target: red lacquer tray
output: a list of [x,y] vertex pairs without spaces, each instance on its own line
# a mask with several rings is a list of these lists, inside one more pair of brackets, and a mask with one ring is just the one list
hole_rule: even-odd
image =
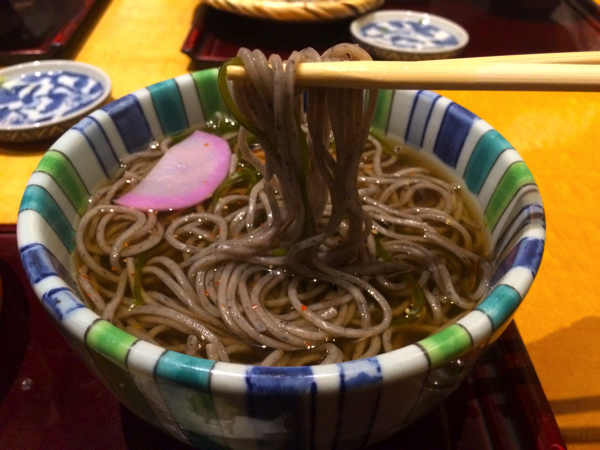
[[[190,448],[148,425],[121,405],[79,360],[47,316],[28,284],[18,256],[14,226],[0,227],[0,272],[3,288],[3,299],[0,317],[0,449],[29,450],[112,449],[177,450]],[[439,407],[416,423],[371,450],[420,450],[436,449],[459,450],[566,449],[553,415],[517,329],[513,322],[485,355],[464,383]]]
[[84,24],[84,20],[98,15],[99,11],[105,1],[98,0],[0,0],[0,64],[6,65],[54,57],[62,50],[75,38],[75,34]]
[[[544,2],[531,2],[516,0],[489,1],[457,0],[387,0],[383,9],[407,9],[427,12],[445,17],[463,26],[470,34],[470,41],[461,57],[515,54],[600,50],[600,13],[597,5],[590,0],[545,0],[552,5],[548,10],[519,8],[519,4],[539,4]],[[180,50],[191,57],[194,68],[203,68],[217,65],[236,54],[240,47],[259,48],[267,54],[278,53],[285,58],[291,51],[310,46],[321,52],[337,43],[351,41],[349,26],[352,19],[324,23],[281,22],[251,18],[222,11],[200,4],[195,11],[193,24]]]

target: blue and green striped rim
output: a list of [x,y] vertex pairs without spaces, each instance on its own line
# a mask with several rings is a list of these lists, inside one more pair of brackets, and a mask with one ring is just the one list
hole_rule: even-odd
[[[266,413],[251,400],[267,394],[273,397],[272,411],[303,408],[306,396],[314,397],[323,384],[324,374],[338,380],[337,387],[344,393],[361,386],[375,386],[400,367],[408,373],[427,372],[441,367],[495,338],[511,318],[533,281],[541,262],[545,240],[545,222],[541,198],[531,172],[505,139],[482,120],[459,105],[430,91],[380,91],[373,127],[378,132],[395,137],[420,151],[431,153],[464,180],[467,188],[477,200],[491,231],[495,270],[490,292],[475,310],[456,323],[416,344],[385,355],[323,368],[264,368],[237,366],[236,375],[244,374],[238,390],[248,395],[247,412],[260,418]],[[146,403],[130,369],[143,350],[137,339],[94,315],[80,313],[85,308],[74,285],[75,274],[68,271],[72,264],[63,257],[73,252],[75,226],[84,210],[91,193],[118,169],[120,156],[139,151],[155,140],[201,126],[220,113],[228,114],[218,90],[215,69],[185,75],[153,85],[117,100],[88,116],[64,134],[41,159],[35,174],[44,174],[44,178],[34,177],[27,186],[19,209],[18,230],[19,249],[26,273],[48,311],[68,332],[84,342],[97,368],[126,404]],[[169,409],[169,389],[178,384],[199,396],[189,405],[213,418],[216,408],[209,395],[223,386],[222,378],[233,366],[190,357],[169,351],[155,350],[149,374],[162,389],[164,402]],[[181,431],[189,442],[203,441],[202,434],[184,426]],[[145,405],[143,414],[152,422],[157,420],[151,406]],[[227,448],[225,442],[212,442],[212,448]]]

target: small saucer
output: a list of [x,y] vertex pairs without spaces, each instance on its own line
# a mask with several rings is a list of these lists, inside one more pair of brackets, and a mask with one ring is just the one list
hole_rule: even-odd
[[109,77],[97,67],[83,63],[65,60],[46,60],[12,66],[0,70],[0,141],[17,142],[33,141],[57,137],[73,125],[81,118],[100,106],[110,94],[111,84]]
[[384,11],[370,13],[355,20],[351,24],[350,29],[353,39],[370,53],[375,58],[390,60],[419,60],[451,58],[457,56],[467,44],[469,40],[469,36],[466,30],[457,24],[445,18],[431,14],[405,10]]

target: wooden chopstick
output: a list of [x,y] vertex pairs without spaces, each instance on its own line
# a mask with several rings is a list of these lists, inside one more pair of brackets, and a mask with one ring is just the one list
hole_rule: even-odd
[[420,64],[442,64],[446,63],[453,64],[479,62],[532,63],[544,63],[548,64],[552,63],[565,64],[600,64],[600,51],[585,51],[583,52],[571,52],[551,53],[529,54],[507,55],[478,57],[434,60],[414,61]]
[[[587,92],[600,91],[600,64],[594,64],[600,52],[585,52],[568,54],[544,54],[547,56],[521,55],[506,57],[492,57],[421,62],[369,61],[306,63],[299,65],[297,75],[297,84],[307,86],[361,88],[467,90],[564,91],[574,91]],[[228,66],[228,78],[233,79],[246,76],[242,66]]]

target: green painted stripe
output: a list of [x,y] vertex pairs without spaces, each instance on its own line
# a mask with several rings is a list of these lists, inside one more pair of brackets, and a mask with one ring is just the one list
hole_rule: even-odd
[[55,232],[68,251],[72,253],[75,247],[75,231],[66,216],[53,197],[44,189],[36,185],[30,185],[26,187],[19,209],[19,213],[25,210],[33,210],[39,213],[45,219]]
[[148,405],[144,396],[139,390],[134,380],[128,370],[113,362],[112,358],[108,358],[94,350],[90,350],[89,353],[92,357],[97,368],[114,393],[118,396],[119,400],[128,408],[149,423],[157,427],[161,426],[156,417]]
[[126,369],[126,360],[127,354],[130,348],[137,339],[133,336],[118,328],[109,322],[102,320],[98,320],[88,330],[85,337],[85,344],[102,354],[121,367]]
[[464,179],[470,191],[475,194],[479,193],[491,169],[498,157],[503,151],[513,147],[495,130],[490,130],[483,135],[478,142],[473,151],[465,171]]
[[217,412],[213,398],[209,392],[201,391],[197,388],[184,386],[177,382],[167,381],[160,377],[156,377],[156,384],[162,397],[174,420],[179,425],[187,440],[197,448],[206,449],[218,449],[229,448],[222,437],[224,433],[222,423],[229,423],[232,417],[226,407],[224,416],[220,416]]
[[393,98],[395,92],[391,90],[380,90],[378,96],[377,105],[372,123],[372,127],[379,130],[383,131],[387,131],[387,127]]
[[214,361],[194,357],[171,351],[164,353],[159,360],[155,370],[157,377],[163,378],[167,380],[185,385],[199,390],[205,392],[209,392],[210,378],[210,372],[215,365]]
[[228,111],[226,106],[222,99],[218,85],[218,70],[217,68],[194,72],[191,74],[196,86],[198,94],[203,110],[206,121],[212,120],[217,112],[221,112],[222,113]]
[[456,358],[472,347],[472,338],[464,327],[457,324],[454,324],[418,342],[426,352],[433,367],[437,367]]
[[492,322],[493,328],[496,329],[500,326],[514,313],[521,301],[521,298],[518,292],[513,288],[507,285],[499,285],[492,291],[476,309],[482,311],[489,317]]
[[526,185],[535,183],[533,176],[524,162],[520,161],[511,165],[502,177],[491,198],[486,208],[484,216],[488,225],[490,230],[493,230],[502,214],[505,209],[515,196],[521,187]]
[[176,135],[184,131],[188,128],[188,119],[178,86],[174,79],[170,79],[147,87],[151,95],[153,103],[164,133],[168,136]]
[[89,194],[80,176],[69,160],[64,154],[58,151],[50,149],[43,157],[34,171],[46,173],[54,179],[63,191],[79,214],[82,215],[85,211],[88,205]]

